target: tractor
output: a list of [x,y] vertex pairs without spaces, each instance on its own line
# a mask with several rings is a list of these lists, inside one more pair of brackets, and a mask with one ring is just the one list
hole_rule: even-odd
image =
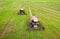
[[21,8],[18,14],[18,15],[22,14],[20,15],[26,15],[26,13],[24,9],[25,8]]
[[29,30],[44,30],[44,28],[40,23],[37,17],[36,16],[32,16],[30,20],[30,26]]

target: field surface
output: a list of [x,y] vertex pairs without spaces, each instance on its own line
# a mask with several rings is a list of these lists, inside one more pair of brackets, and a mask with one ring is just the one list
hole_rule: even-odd
[[[60,39],[60,1],[59,0],[56,1],[56,0],[55,1],[53,0],[50,1],[49,0],[43,1],[42,0],[5,0],[3,1],[3,0],[0,0],[0,39]],[[30,32],[30,31],[27,31],[28,26],[29,27],[29,19],[30,19],[30,14],[29,14],[29,6],[33,15],[36,15],[39,19],[42,26],[44,26],[45,30],[39,31],[38,30],[35,30]],[[23,7],[25,10],[27,14],[27,15],[17,15],[19,13],[20,8],[22,8]],[[54,2],[53,1],[54,1]]]

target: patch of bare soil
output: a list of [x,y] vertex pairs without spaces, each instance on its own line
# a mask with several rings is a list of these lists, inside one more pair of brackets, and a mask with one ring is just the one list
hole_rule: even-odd
[[14,25],[11,25],[14,23],[12,22],[9,26],[7,32],[8,32],[12,33],[13,31],[14,30],[10,27]]
[[[14,23],[10,26],[10,29],[8,30],[10,33],[16,33],[17,30],[18,30],[16,26],[16,23]],[[10,30],[10,31],[9,30]]]
[[12,32],[13,31],[10,27],[11,23],[12,25],[13,19],[16,15],[15,13],[9,20],[8,23],[7,23],[5,28],[4,28],[0,34],[0,36],[4,37],[3,36],[7,33],[5,32],[10,31]]
[[0,34],[0,36],[4,36],[8,29],[9,29],[9,25],[12,23],[12,19],[9,19],[8,24],[7,22],[6,26]]
[[0,10],[3,10],[5,8],[0,7]]

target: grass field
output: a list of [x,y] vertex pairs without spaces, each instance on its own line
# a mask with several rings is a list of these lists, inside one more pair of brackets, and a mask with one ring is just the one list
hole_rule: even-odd
[[[56,1],[52,0],[49,2],[49,0],[44,1],[40,0],[4,0],[6,1],[0,0],[0,39],[60,39],[60,2],[59,4],[60,1],[58,0],[57,1],[55,0]],[[30,6],[32,13],[32,14],[37,16],[40,20],[41,25],[45,27],[45,30],[39,31],[38,30],[32,31],[30,32],[26,30],[29,26],[29,21],[30,17],[29,10],[29,6]],[[25,10],[27,14],[28,15],[17,15],[17,14],[19,11],[21,7],[25,8]],[[40,1],[40,2],[39,3],[39,1]],[[53,1],[55,2],[52,2]]]

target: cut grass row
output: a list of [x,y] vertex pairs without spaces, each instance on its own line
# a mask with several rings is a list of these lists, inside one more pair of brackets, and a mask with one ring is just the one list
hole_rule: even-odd
[[[45,27],[45,30],[44,31],[32,31],[32,32],[29,32],[25,30],[30,26],[28,25],[29,23],[28,22],[29,20],[28,19],[29,19],[29,12],[28,12],[28,6],[24,6],[27,9],[26,11],[28,14],[26,17],[25,15],[21,15],[19,16],[18,15],[13,18],[13,22],[14,22],[12,25],[10,25],[12,29],[13,28],[13,30],[15,33],[12,33],[7,31],[6,35],[3,37],[3,39],[60,39],[59,35],[60,36],[60,34],[59,33],[60,31],[59,31],[59,28],[58,28],[59,26],[58,25],[59,23],[58,22],[59,20],[58,21],[54,21],[58,19],[55,19],[54,17],[51,17],[52,16],[47,14],[47,12],[41,10],[41,11],[39,11],[40,10],[40,8],[38,8],[36,9],[36,7],[34,7],[34,9],[31,6],[32,12],[33,14],[37,15],[39,17],[39,19],[42,19],[40,20],[42,25]],[[17,23],[15,24],[16,26],[17,31],[15,30],[13,25],[14,25],[14,23]],[[57,17],[56,15],[52,15]],[[53,24],[53,23],[57,23],[57,24]],[[20,6],[18,6],[18,9]],[[49,12],[49,14],[51,13]],[[15,13],[14,14],[11,14],[14,15]],[[52,22],[54,22],[52,23]],[[34,5],[33,5],[34,6]],[[16,7],[17,7],[17,6]],[[13,8],[12,8],[13,9]],[[17,10],[18,11],[18,10]],[[10,15],[11,16],[11,15]],[[55,20],[54,20],[55,19]]]
[[[58,33],[59,33],[59,26],[58,25],[54,24],[55,20],[54,20],[55,18],[51,17],[52,14],[51,15],[47,15],[50,14],[50,12],[47,14],[48,13],[41,10],[39,13],[39,15],[41,16],[41,15],[44,15],[42,16],[43,18],[42,20],[44,19],[46,21],[48,26],[50,27],[48,28],[49,29],[49,28],[53,28],[50,30],[53,31],[52,33],[55,31],[55,32],[58,31],[57,34],[58,34],[58,36],[60,36]],[[35,10],[34,13],[36,13],[38,15],[37,13],[37,11],[39,11],[40,9],[36,10],[36,9],[34,9]],[[56,16],[54,15],[54,16]],[[54,28],[56,28],[54,29]],[[43,9],[44,10],[44,9]],[[57,20],[57,19],[56,19]],[[53,22],[53,23],[52,23]],[[58,28],[57,27],[58,27]],[[57,29],[58,29],[58,30]],[[53,35],[53,34],[52,35]]]

